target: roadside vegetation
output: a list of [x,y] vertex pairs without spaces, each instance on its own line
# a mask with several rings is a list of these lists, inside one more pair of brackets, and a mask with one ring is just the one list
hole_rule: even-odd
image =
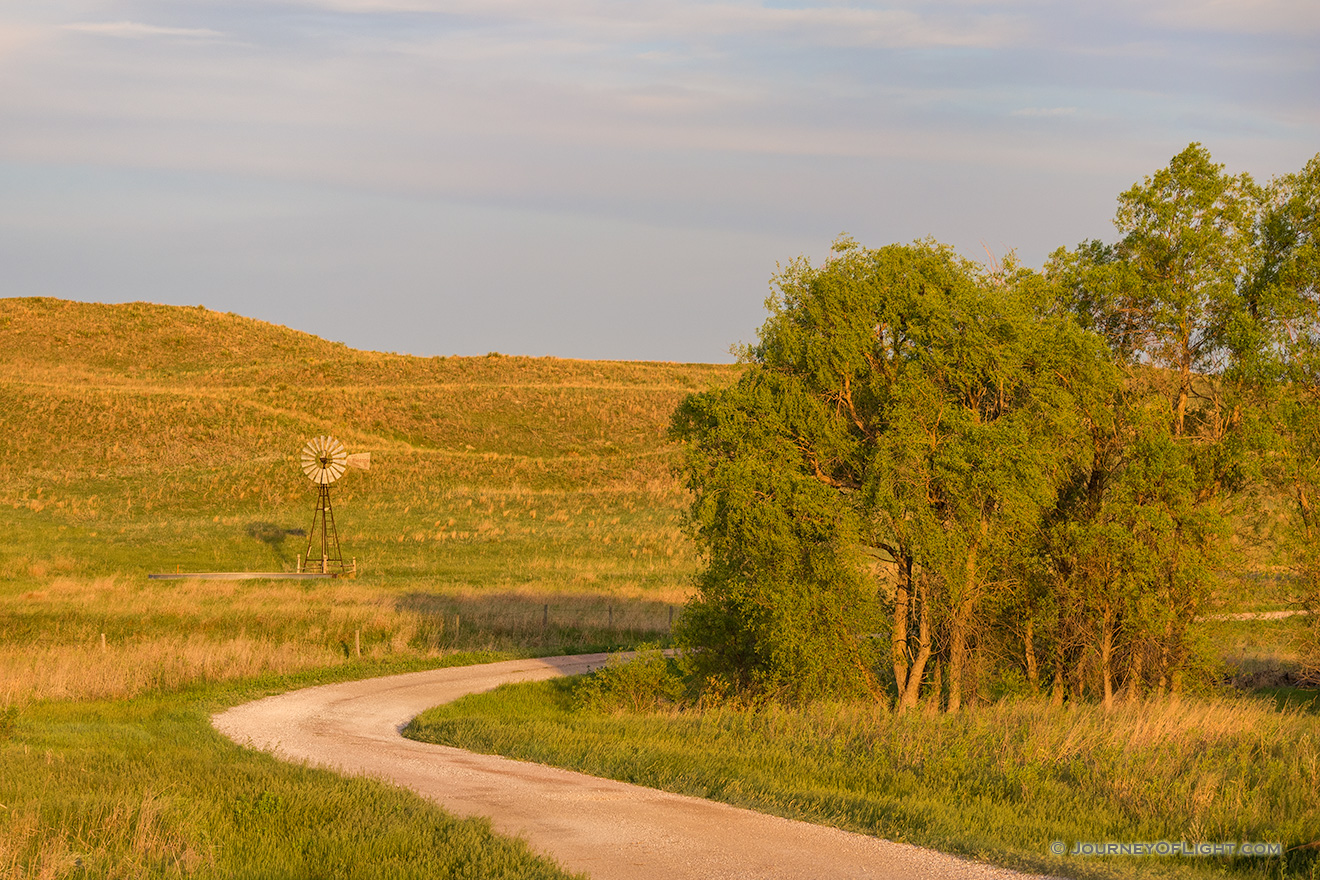
[[[511,686],[426,711],[405,732],[412,738],[543,763],[952,852],[1032,872],[1079,877],[1315,877],[1319,873],[1313,841],[1320,823],[1320,720],[1314,703],[1280,712],[1274,700],[1220,695],[1124,704],[1109,713],[1097,702],[1059,709],[1040,699],[1007,699],[963,713],[897,712],[888,704],[858,701],[746,706],[667,702],[663,683],[646,693],[635,686],[638,679],[657,680],[638,671],[615,679],[613,703],[602,699],[596,677]],[[1276,842],[1292,849],[1281,858],[1088,857],[1050,855],[1050,844],[1159,841]]]
[[[520,843],[496,836],[483,820],[458,820],[420,799],[381,783],[293,765],[231,743],[210,727],[209,715],[232,704],[327,679],[325,674],[283,678],[271,676],[237,685],[149,693],[127,701],[45,701],[22,706],[12,727],[0,733],[0,878],[262,877],[267,878],[472,878],[563,878],[567,875]],[[408,664],[372,665],[352,673],[403,671]],[[455,654],[446,663],[480,662],[492,656]]]

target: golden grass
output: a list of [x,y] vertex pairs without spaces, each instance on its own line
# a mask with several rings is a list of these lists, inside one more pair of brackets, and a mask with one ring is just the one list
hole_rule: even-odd
[[505,590],[475,587],[401,589],[370,581],[317,581],[311,588],[289,581],[150,581],[117,576],[86,579],[59,575],[37,589],[0,592],[0,619],[28,623],[28,636],[0,643],[0,705],[38,700],[120,699],[158,690],[173,691],[192,684],[226,681],[392,658],[433,658],[460,649],[504,650],[519,645],[600,645],[641,634],[653,636],[667,633],[672,611],[685,599],[682,590],[619,589],[606,594],[592,589],[593,577],[576,572],[574,589],[553,581],[527,583]]
[[[107,306],[46,299],[0,299],[0,524],[9,539],[0,550],[0,618],[10,635],[0,652],[0,694],[16,699],[121,697],[198,682],[340,664],[389,655],[424,656],[459,648],[604,644],[627,633],[663,634],[697,566],[696,550],[679,526],[686,499],[672,471],[677,452],[663,440],[669,414],[685,394],[735,377],[737,367],[520,358],[421,358],[361,351],[263,322],[197,309],[135,304]],[[276,582],[147,582],[151,571],[293,570],[314,499],[296,464],[305,437],[328,432],[374,458],[370,473],[352,473],[335,487],[336,514],[345,553],[361,562],[362,580],[309,586]]]
[[[353,473],[334,487],[341,540],[365,571],[413,590],[492,589],[553,595],[595,591],[604,596],[671,598],[681,593],[697,566],[696,550],[678,526],[686,500],[673,472],[678,452],[664,440],[669,415],[682,396],[738,375],[732,366],[571,361],[548,358],[420,358],[360,351],[273,325],[204,310],[135,304],[110,306],[27,299],[0,301],[0,403],[7,429],[0,433],[0,522],[12,539],[0,549],[0,574],[49,594],[51,606],[72,607],[51,580],[176,570],[293,570],[302,538],[279,536],[308,526],[313,497],[296,464],[305,437],[327,432],[374,457],[370,473]],[[276,540],[254,541],[252,525],[272,524]]]
[[[121,803],[101,814],[66,818],[59,828],[44,827],[34,811],[25,810],[10,818],[6,825],[0,827],[0,878],[47,878],[51,880],[83,874],[91,862],[107,872],[105,878],[134,878],[163,873],[168,876],[187,877],[214,860],[212,855],[198,847],[177,830],[161,821],[162,815],[172,807],[169,796],[149,788],[136,808]],[[123,838],[128,846],[112,849],[108,841]]]
[[0,701],[19,702],[30,700],[127,698],[152,690],[175,690],[187,684],[247,678],[266,673],[283,674],[345,662],[345,656],[323,645],[240,636],[218,640],[195,635],[148,638],[101,648],[99,642],[83,645],[69,645],[0,647]]

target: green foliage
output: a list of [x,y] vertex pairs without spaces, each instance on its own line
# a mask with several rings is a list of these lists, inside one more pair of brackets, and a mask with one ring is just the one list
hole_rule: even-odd
[[1123,236],[1117,250],[1136,280],[1124,305],[1140,339],[1139,352],[1156,366],[1168,369],[1176,384],[1177,432],[1181,436],[1193,375],[1220,375],[1240,340],[1252,348],[1249,331],[1243,338],[1241,284],[1252,263],[1252,247],[1260,192],[1248,175],[1228,176],[1200,144],[1192,144],[1164,168],[1120,196],[1115,225]]
[[[691,522],[708,560],[678,635],[705,690],[805,697],[881,691],[877,676],[886,633],[898,703],[912,707],[924,695],[956,711],[966,691],[1049,687],[1056,701],[1093,694],[1105,702],[1196,686],[1209,676],[1189,624],[1208,607],[1225,564],[1229,522],[1265,519],[1263,500],[1285,491],[1294,501],[1296,525],[1280,549],[1304,583],[1320,582],[1314,506],[1320,474],[1320,159],[1265,186],[1227,172],[1196,143],[1119,197],[1116,244],[1091,241],[1053,254],[1043,274],[1007,264],[988,271],[931,242],[866,250],[845,237],[820,267],[798,259],[779,275],[759,341],[743,353],[750,367],[735,385],[691,396],[674,415],[672,434],[686,441],[684,473],[695,498]],[[1320,647],[1307,647],[1307,663],[1320,668]]]
[[602,712],[626,711],[634,713],[650,712],[673,706],[684,697],[685,684],[675,663],[654,644],[638,645],[635,656],[627,658],[620,654],[612,654],[606,666],[587,676],[577,684],[576,693],[578,705],[589,711]]
[[[1190,621],[1206,608],[1225,545],[1225,511],[1257,509],[1261,498],[1286,486],[1304,520],[1316,477],[1308,449],[1316,416],[1303,366],[1316,325],[1317,290],[1313,251],[1320,156],[1302,173],[1259,187],[1247,175],[1231,176],[1195,143],[1159,171],[1120,196],[1116,224],[1123,237],[1112,247],[1093,242],[1054,254],[1046,271],[1081,322],[1103,333],[1124,372],[1124,383],[1108,405],[1113,417],[1093,429],[1094,465],[1061,499],[1040,548],[1047,600],[1033,604],[1055,656],[1055,692],[1089,677],[1108,704],[1120,678],[1130,699],[1147,690],[1177,689],[1196,663],[1187,636]],[[1306,546],[1294,537],[1284,548]]]
[[[1016,269],[993,277],[931,242],[866,251],[844,238],[820,268],[799,259],[781,274],[760,343],[749,351],[753,364],[736,385],[693,396],[675,414],[673,433],[688,441],[686,467],[696,533],[711,558],[678,636],[692,651],[691,665],[707,688],[783,692],[795,697],[882,691],[876,677],[885,608],[874,581],[861,566],[866,547],[879,547],[921,580],[922,614],[934,624],[954,666],[950,705],[957,708],[962,665],[983,603],[994,554],[1031,529],[1059,485],[1087,462],[1086,410],[1109,380],[1099,342],[1066,318],[1041,311],[1050,304],[1037,277]],[[930,641],[912,673],[920,681]]]
[[728,391],[716,390],[687,400],[675,416],[675,433],[703,439],[689,447],[689,484],[697,496],[694,509],[698,537],[710,548],[711,563],[698,579],[698,598],[689,603],[677,627],[677,639],[691,648],[683,662],[714,692],[750,691],[799,698],[823,693],[855,691],[864,687],[872,645],[861,635],[875,629],[878,609],[860,575],[838,560],[856,541],[857,525],[849,510],[834,503],[834,491],[801,470],[791,434],[792,408],[812,403],[774,373],[757,370]]

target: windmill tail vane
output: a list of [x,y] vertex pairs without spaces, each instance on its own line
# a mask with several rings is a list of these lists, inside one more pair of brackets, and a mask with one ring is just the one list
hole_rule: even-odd
[[[321,574],[350,573],[344,564],[330,499],[330,486],[342,476],[348,467],[364,470],[370,469],[370,453],[349,453],[339,441],[332,437],[322,435],[308,441],[301,451],[301,470],[318,487],[318,500],[309,532],[305,564],[300,561],[299,571],[317,571]],[[356,562],[351,573],[356,574]]]

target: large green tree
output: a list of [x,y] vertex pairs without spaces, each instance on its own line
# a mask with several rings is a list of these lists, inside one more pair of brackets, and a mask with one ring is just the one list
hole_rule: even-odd
[[[1037,275],[1012,269],[992,274],[931,242],[866,250],[843,238],[822,266],[798,259],[779,275],[759,342],[746,352],[752,365],[737,386],[690,397],[675,416],[674,433],[687,442],[687,472],[698,536],[710,560],[678,633],[703,679],[733,686],[806,693],[864,686],[875,692],[877,615],[884,606],[892,616],[890,658],[900,707],[916,703],[933,654],[947,662],[947,707],[955,712],[962,703],[969,651],[977,637],[988,593],[1003,573],[997,562],[1011,546],[1033,532],[1061,486],[1088,464],[1091,404],[1103,398],[1109,374],[1102,344],[1057,310]],[[894,561],[898,579],[890,596],[881,591],[865,562],[878,554]]]
[[1122,236],[1113,246],[1092,242],[1052,255],[1046,274],[1064,290],[1064,299],[1082,323],[1103,334],[1125,378],[1111,402],[1109,428],[1096,434],[1092,472],[1063,496],[1046,543],[1053,594],[1073,597],[1051,622],[1056,654],[1056,694],[1068,673],[1080,690],[1087,658],[1094,659],[1098,690],[1107,704],[1113,700],[1116,659],[1122,658],[1124,687],[1129,696],[1176,687],[1188,657],[1188,626],[1209,598],[1226,505],[1277,484],[1290,461],[1294,494],[1304,511],[1311,480],[1293,454],[1315,407],[1296,396],[1307,386],[1298,373],[1314,326],[1314,277],[1308,278],[1314,221],[1314,185],[1306,172],[1260,187],[1247,175],[1229,175],[1200,144],[1192,144],[1162,169],[1121,195],[1115,224]]

